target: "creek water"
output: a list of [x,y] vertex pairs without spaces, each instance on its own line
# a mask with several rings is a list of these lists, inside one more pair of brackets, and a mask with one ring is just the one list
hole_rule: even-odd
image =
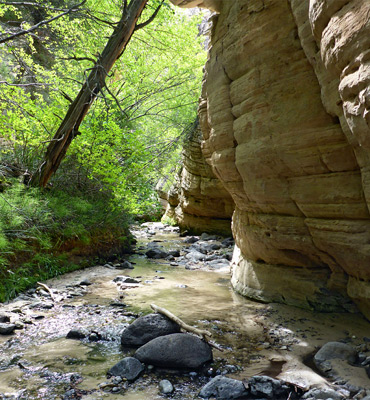
[[[236,294],[230,286],[230,271],[226,269],[214,271],[199,269],[187,269],[182,266],[172,266],[166,261],[150,260],[141,254],[134,254],[129,260],[134,263],[134,270],[119,270],[98,266],[68,274],[46,282],[56,293],[69,294],[49,308],[35,295],[31,298],[22,296],[1,309],[20,319],[24,327],[10,336],[0,336],[0,399],[60,399],[73,386],[83,399],[164,399],[158,388],[158,382],[164,378],[170,379],[176,389],[171,398],[182,399],[194,399],[209,378],[201,374],[172,374],[168,371],[146,371],[143,376],[116,393],[112,393],[112,385],[107,381],[106,372],[117,362],[134,351],[128,349],[121,349],[120,334],[137,316],[151,312],[150,303],[167,309],[187,323],[212,332],[214,341],[223,348],[223,352],[213,349],[215,363],[207,368],[213,369],[238,379],[245,379],[260,374],[281,378],[305,388],[314,385],[328,385],[327,381],[310,368],[304,361],[317,348],[328,341],[345,340],[356,346],[362,343],[363,337],[370,334],[370,324],[357,314],[318,314],[281,305],[256,303]],[[183,239],[173,232],[164,233],[162,229],[154,235],[149,236],[138,230],[138,245],[145,246],[151,241],[157,241],[166,250],[181,249],[185,246]],[[83,329],[101,334],[105,340],[74,340],[65,338],[70,329]],[[140,284],[120,286],[112,280],[119,275],[128,275],[140,280]],[[369,379],[355,371],[351,372],[352,383],[364,386]],[[92,285],[80,287],[79,282],[89,280]]]

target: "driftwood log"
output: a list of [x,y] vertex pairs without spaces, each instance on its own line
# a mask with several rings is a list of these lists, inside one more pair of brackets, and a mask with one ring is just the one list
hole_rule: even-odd
[[187,324],[179,318],[172,313],[166,309],[158,306],[154,304],[151,304],[151,308],[156,312],[164,315],[168,318],[176,323],[184,330],[195,334],[199,336],[204,340],[211,346],[220,351],[224,350],[218,345],[212,342],[208,339],[212,336],[211,332],[210,332],[206,330],[202,330]]

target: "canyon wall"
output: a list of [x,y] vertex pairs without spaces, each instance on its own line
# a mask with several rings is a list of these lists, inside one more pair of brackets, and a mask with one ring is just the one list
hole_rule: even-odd
[[247,296],[264,301],[276,301],[327,311],[351,308],[350,297],[365,315],[370,318],[370,61],[370,2],[366,0],[243,0],[226,1],[172,0],[180,6],[205,6],[217,11],[213,24],[210,48],[199,111],[203,137],[202,148],[204,157],[235,202],[232,228],[237,246],[234,256],[232,283],[236,290]]
[[230,195],[225,189],[220,181],[214,174],[202,155],[201,144],[202,134],[197,120],[189,131],[185,140],[182,155],[182,166],[176,178],[175,184],[166,192],[158,190],[161,198],[167,201],[167,208],[165,213],[165,217],[173,218],[182,229],[195,234],[200,234],[203,232],[231,235],[231,218],[234,208],[234,203]]

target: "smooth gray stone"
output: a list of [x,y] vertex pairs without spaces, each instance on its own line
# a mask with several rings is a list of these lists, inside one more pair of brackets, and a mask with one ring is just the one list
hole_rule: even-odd
[[108,372],[108,376],[118,376],[126,378],[128,380],[132,381],[139,377],[144,369],[144,367],[139,360],[133,357],[126,357],[111,368]]
[[15,324],[5,323],[0,323],[0,334],[5,335],[10,334],[16,329],[16,325]]
[[225,376],[216,376],[201,389],[199,396],[207,399],[211,397],[216,397],[217,400],[228,399],[235,399],[239,398],[248,394],[248,392],[244,385],[241,381],[224,377]]
[[121,341],[122,346],[137,347],[141,346],[155,338],[173,333],[178,333],[180,330],[180,326],[163,315],[155,313],[152,313],[137,319],[122,332]]
[[167,380],[161,380],[159,383],[159,388],[161,392],[161,393],[165,394],[169,394],[173,392],[174,390],[174,388],[171,382]]
[[197,369],[207,362],[212,360],[212,352],[211,348],[208,344],[197,337],[189,334],[181,333],[175,333],[154,339],[141,347],[136,351],[135,356],[143,363],[165,368],[176,369]]

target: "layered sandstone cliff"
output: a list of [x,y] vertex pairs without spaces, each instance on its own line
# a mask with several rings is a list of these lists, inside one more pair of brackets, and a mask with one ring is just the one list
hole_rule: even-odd
[[197,121],[189,132],[184,144],[182,155],[182,166],[175,183],[168,192],[162,195],[168,202],[167,209],[164,215],[175,219],[178,224],[182,229],[195,233],[209,232],[210,233],[231,234],[231,218],[234,208],[233,200],[220,181],[213,173],[211,168],[206,162],[202,154],[201,145],[201,140],[202,136],[198,121]]
[[[232,283],[239,292],[259,300],[275,301],[327,310],[350,307],[345,298],[350,296],[369,319],[370,315],[370,71],[370,2],[366,0],[251,0],[209,1],[202,4],[220,12],[214,22],[200,108],[200,118],[203,135],[203,154],[236,203],[232,226],[237,245],[234,260]],[[199,1],[175,0],[173,2],[198,5]]]

